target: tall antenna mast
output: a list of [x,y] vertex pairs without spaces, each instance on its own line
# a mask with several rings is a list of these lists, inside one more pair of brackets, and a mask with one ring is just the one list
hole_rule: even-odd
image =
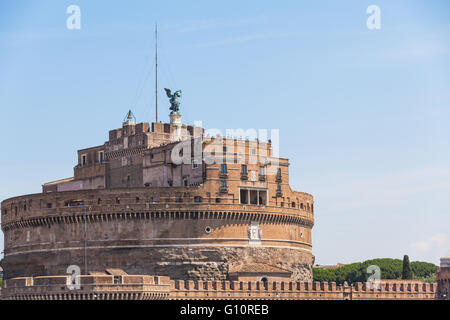
[[155,23],[155,95],[156,115],[156,124],[158,121],[158,39],[157,34],[158,30],[157,27],[157,23]]

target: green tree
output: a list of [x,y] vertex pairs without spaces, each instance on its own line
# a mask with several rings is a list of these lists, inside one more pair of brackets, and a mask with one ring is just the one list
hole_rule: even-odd
[[402,278],[402,279],[407,280],[409,280],[413,278],[412,273],[411,266],[410,264],[408,255],[404,255],[403,260]]
[[411,267],[414,279],[420,279],[418,280],[425,279],[429,279],[435,277],[436,272],[438,267],[432,263],[416,261],[412,261],[414,262],[411,262]]

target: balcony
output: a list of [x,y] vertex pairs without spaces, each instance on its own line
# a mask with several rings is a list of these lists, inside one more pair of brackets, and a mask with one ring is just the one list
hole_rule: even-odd
[[220,188],[219,186],[219,193],[228,193],[228,187],[221,186]]
[[265,182],[266,180],[266,175],[259,175],[259,181],[261,182]]
[[241,172],[241,180],[248,180],[248,176],[247,172]]
[[219,174],[219,178],[226,179],[228,178],[228,173],[226,172],[220,172]]

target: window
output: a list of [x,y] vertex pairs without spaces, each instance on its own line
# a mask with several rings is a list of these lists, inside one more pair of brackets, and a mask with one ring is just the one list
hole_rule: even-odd
[[99,153],[99,160],[98,158],[99,163],[103,163],[104,159],[104,153],[105,152],[101,151]]
[[196,160],[193,160],[192,167],[194,169],[198,168],[199,166]]
[[277,182],[281,182],[282,181],[281,168],[277,168],[276,180]]
[[225,145],[223,148],[223,153],[226,153],[227,152],[227,148]]
[[260,176],[265,176],[265,167],[263,166],[260,167],[260,173],[259,171]]
[[245,165],[241,165],[241,174],[247,174],[247,165],[243,164]]
[[266,205],[267,199],[267,190],[263,189],[249,189],[244,188],[240,189],[240,203],[243,204],[262,205]]
[[184,185],[184,187],[187,187],[188,185],[188,181],[186,177],[183,181]]
[[118,197],[116,197],[116,204],[120,204],[120,198]]
[[254,155],[256,154],[256,149],[252,148],[254,149],[251,149],[251,154]]
[[260,189],[259,194],[259,205],[266,205],[267,193],[267,191],[261,191]]
[[215,201],[216,203],[220,203],[221,201],[221,199],[220,198],[216,198]]
[[279,185],[278,183],[276,191],[277,192],[277,196],[281,196],[282,192],[280,183]]
[[205,231],[206,233],[210,233],[211,231],[211,227],[207,226],[206,228],[205,226]]
[[255,205],[259,204],[258,203],[258,194],[257,190],[250,190],[250,204]]
[[246,189],[241,189],[240,192],[240,203],[243,204],[248,204],[248,190]]
[[198,203],[202,202],[202,197],[200,196],[195,196],[194,198],[194,202]]
[[136,197],[136,203],[140,203],[140,198],[138,197]]
[[87,154],[86,156],[85,154],[81,156],[81,165],[84,166],[87,164]]
[[221,173],[227,173],[227,164],[221,164]]
[[227,187],[227,181],[225,180],[221,180],[221,187],[222,189],[226,189]]
[[294,208],[296,207],[296,203],[294,202],[293,201],[291,205],[293,209]]
[[[47,208],[52,208],[52,203],[47,203]],[[17,207],[15,208],[17,209]],[[17,210],[15,211],[17,212]]]

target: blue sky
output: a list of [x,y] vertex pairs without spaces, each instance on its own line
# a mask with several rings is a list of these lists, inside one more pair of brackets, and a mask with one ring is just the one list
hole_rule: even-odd
[[[379,257],[401,258],[408,253],[411,259],[438,263],[441,256],[450,254],[450,4],[446,1],[188,1],[20,1],[0,2],[0,93],[2,152],[0,159],[0,199],[40,191],[44,182],[72,176],[78,149],[101,144],[107,139],[108,130],[118,127],[130,107],[139,121],[154,121],[154,69],[153,64],[154,22],[159,24],[160,86],[183,90],[181,109],[186,124],[200,119],[206,128],[280,129],[280,154],[290,159],[291,186],[296,190],[312,193],[315,197],[316,220],[313,232],[313,250],[318,264],[345,263]],[[81,8],[81,30],[68,30],[66,8],[73,3]],[[368,30],[366,8],[373,3],[381,8],[381,30]],[[167,121],[166,99],[160,91],[160,119]]]

